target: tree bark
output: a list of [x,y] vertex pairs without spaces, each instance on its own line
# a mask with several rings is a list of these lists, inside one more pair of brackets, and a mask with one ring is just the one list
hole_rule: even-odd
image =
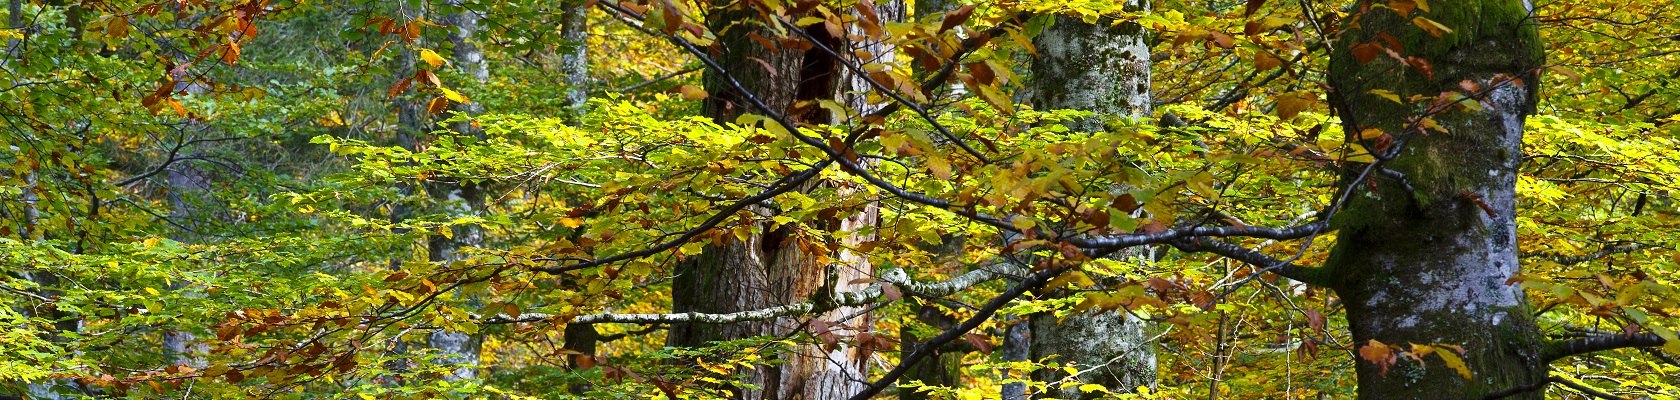
[[[462,70],[464,76],[478,83],[488,81],[488,68],[482,51],[472,39],[479,26],[479,15],[465,8],[464,0],[448,0],[447,5],[452,13],[444,16],[443,23],[450,26],[446,39],[451,45],[451,56],[453,64]],[[477,378],[483,334],[443,330],[434,330],[427,337],[427,345],[438,352],[436,363],[454,367],[443,379],[453,381]],[[480,186],[474,183],[456,180],[428,183],[425,189],[436,205],[450,217],[458,217],[483,214],[484,195]],[[477,225],[452,226],[452,237],[432,236],[428,244],[429,259],[433,262],[450,263],[466,260],[461,249],[484,246],[485,230]],[[481,136],[483,132],[468,121],[454,123],[451,128],[457,135]],[[456,110],[471,115],[483,113],[483,106],[474,102],[454,106]]]
[[[1528,3],[1522,0],[1468,0],[1432,3],[1432,11],[1419,13],[1452,29],[1438,37],[1419,28],[1411,15],[1397,15],[1392,9],[1375,7],[1349,18],[1350,26],[1334,49],[1330,71],[1333,101],[1351,141],[1366,137],[1362,145],[1389,159],[1383,166],[1403,174],[1406,180],[1358,178],[1365,167],[1353,164],[1346,180],[1352,190],[1344,209],[1331,220],[1340,233],[1326,265],[1336,281],[1332,285],[1345,304],[1352,334],[1359,348],[1379,343],[1407,348],[1408,344],[1461,346],[1470,378],[1461,377],[1439,357],[1424,357],[1422,363],[1400,356],[1390,367],[1356,356],[1359,396],[1363,399],[1475,399],[1510,388],[1541,384],[1547,375],[1539,332],[1520,285],[1510,280],[1518,274],[1514,189],[1525,117],[1533,111],[1543,53]],[[1407,64],[1362,46],[1386,46],[1391,38],[1402,46],[1390,50],[1424,61]],[[1461,102],[1441,101],[1410,102],[1413,95],[1429,100],[1447,92],[1465,95]],[[1418,117],[1432,117],[1446,132],[1418,129]],[[1540,399],[1544,391],[1528,391],[1508,398]],[[1372,91],[1390,91],[1404,101],[1394,102]]]
[[[703,254],[678,264],[678,276],[673,285],[673,312],[730,313],[804,301],[865,288],[874,270],[863,256],[847,250],[873,238],[861,233],[876,226],[880,214],[873,203],[849,211],[832,224],[834,245],[799,246],[792,227],[774,228],[763,226],[743,241],[732,238],[707,247]],[[853,50],[863,50],[883,59],[892,57],[892,50],[874,39],[854,43],[830,36],[822,29],[806,29],[816,46],[804,51],[791,48],[768,49],[749,39],[753,24],[735,24],[743,18],[757,18],[745,5],[733,5],[708,19],[721,39],[712,57],[775,112],[790,112],[795,120],[816,124],[840,124],[850,122],[847,115],[829,115],[820,107],[798,107],[801,111],[788,110],[802,101],[835,100],[861,113],[872,110],[861,93],[870,91],[866,78],[852,75],[838,63],[861,64]],[[841,343],[831,347],[811,344],[796,345],[780,365],[753,370],[742,383],[762,389],[735,389],[733,396],[740,399],[844,399],[862,391],[867,385],[866,351],[849,343],[871,327],[870,315],[856,306],[838,306],[814,316],[714,325],[689,323],[673,326],[667,342],[675,346],[699,346],[710,342],[771,334],[786,335],[815,327],[825,329],[813,335],[834,335]],[[729,122],[742,113],[759,113],[716,72],[708,70],[702,78],[711,97],[706,103],[706,114],[721,122]],[[877,6],[883,21],[901,20],[905,11],[901,0]],[[838,187],[840,198],[857,193],[856,188]],[[809,248],[838,249],[828,254],[811,254]],[[843,56],[837,59],[817,46],[825,47]],[[806,325],[812,317],[823,324]],[[862,31],[854,31],[852,37],[863,37]],[[774,37],[766,31],[758,31],[761,36]]]
[[582,0],[568,0],[562,3],[561,29],[562,53],[560,59],[560,72],[568,86],[565,95],[567,106],[573,109],[573,114],[581,114],[587,105],[589,77],[587,51],[589,2]]
[[[1070,128],[1082,131],[1102,131],[1106,118],[1149,115],[1150,109],[1150,55],[1142,27],[1134,23],[1112,24],[1106,21],[1086,23],[1074,18],[1058,16],[1034,41],[1040,55],[1032,63],[1033,75],[1029,85],[1035,109],[1076,109],[1096,112],[1097,116],[1070,123]],[[1124,310],[1093,310],[1059,319],[1048,314],[1029,317],[1030,357],[1039,361],[1055,355],[1064,365],[1070,363],[1082,372],[1071,379],[1086,384],[1099,384],[1115,394],[1133,392],[1140,386],[1154,386],[1156,379],[1156,357],[1145,333],[1145,323]],[[1051,393],[1059,398],[1078,399],[1102,397],[1102,393],[1085,393],[1072,386],[1063,389],[1054,382],[1069,378],[1060,370],[1042,370],[1036,378],[1051,382]],[[1132,0],[1125,5],[1130,10],[1145,10],[1149,4],[1140,0]],[[1119,256],[1127,258],[1143,257],[1143,253],[1132,252]]]

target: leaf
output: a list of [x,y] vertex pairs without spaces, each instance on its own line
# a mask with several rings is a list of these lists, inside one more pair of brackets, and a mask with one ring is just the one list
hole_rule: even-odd
[[1372,338],[1366,345],[1359,348],[1358,353],[1361,358],[1378,366],[1381,374],[1385,376],[1387,372],[1397,359],[1397,357],[1390,346]]
[[405,78],[395,83],[388,88],[388,97],[394,97],[404,92],[406,92],[411,82],[410,78]]
[[1245,18],[1251,16],[1259,9],[1265,4],[1265,0],[1247,0],[1244,14]]
[[1283,60],[1277,57],[1271,53],[1266,51],[1256,51],[1253,62],[1255,66],[1256,70],[1263,71],[1279,67],[1283,64]]
[[1232,49],[1235,45],[1234,39],[1230,36],[1219,32],[1208,32],[1208,39],[1214,43],[1217,46],[1224,49]]
[[903,298],[902,291],[895,285],[889,284],[885,284],[881,285],[883,297],[890,301],[897,301]]
[[941,180],[948,180],[952,178],[952,168],[944,158],[940,157],[930,157],[927,162],[930,172],[937,178]]
[[113,18],[109,21],[105,31],[107,37],[119,39],[128,36],[130,24],[127,17],[119,16]]
[[445,63],[445,59],[431,49],[421,49],[420,54],[421,59],[435,69]]
[[438,88],[441,90],[445,98],[455,102],[464,104],[466,103],[470,103],[471,101],[459,93],[453,90],[446,88],[442,88]]
[[1463,359],[1457,354],[1451,351],[1438,351],[1433,354],[1438,355],[1446,364],[1450,368],[1457,372],[1462,377],[1467,380],[1472,378],[1472,374]]
[[1382,50],[1381,45],[1374,43],[1365,43],[1353,45],[1350,50],[1353,55],[1358,62],[1363,64],[1372,61]]
[[435,114],[440,114],[448,110],[448,101],[443,97],[435,97],[430,100],[426,108],[428,113]]
[[1450,33],[1453,31],[1444,25],[1430,19],[1420,16],[1412,18],[1412,23],[1437,38],[1441,37],[1446,33]]
[[1380,89],[1374,89],[1369,91],[1369,93],[1388,100],[1397,104],[1403,104],[1403,103],[1399,96],[1393,92],[1388,90]]
[[700,100],[709,97],[709,93],[700,87],[693,85],[686,84],[678,87],[677,90],[685,100]]
[[1309,93],[1297,93],[1288,93],[1281,95],[1276,98],[1276,112],[1279,118],[1286,121],[1293,120],[1300,112],[1309,108],[1312,104],[1316,103],[1316,95]]
[[946,13],[937,32],[942,33],[952,28],[963,24],[972,14],[976,7],[975,5],[964,5],[956,10]]

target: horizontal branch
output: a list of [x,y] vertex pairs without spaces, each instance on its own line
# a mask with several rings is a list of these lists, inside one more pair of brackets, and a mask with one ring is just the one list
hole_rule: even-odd
[[[962,274],[947,280],[935,282],[920,282],[910,279],[907,273],[901,269],[890,270],[880,276],[882,282],[870,285],[862,290],[838,293],[833,301],[835,306],[861,306],[875,303],[884,295],[883,284],[893,285],[905,291],[931,297],[944,297],[982,283],[1023,273],[1023,269],[1009,264],[999,263]],[[577,324],[618,323],[641,324],[671,324],[688,323],[721,324],[767,320],[783,317],[809,314],[818,309],[814,302],[801,302],[760,309],[728,313],[703,313],[693,312],[650,314],[626,314],[604,313],[580,315],[567,322]],[[498,324],[540,322],[555,318],[553,314],[539,313],[525,313],[517,316],[498,315],[482,321],[486,324]]]
[[1642,243],[1628,243],[1617,245],[1607,246],[1599,250],[1589,254],[1579,255],[1566,255],[1554,253],[1529,253],[1521,255],[1525,258],[1540,258],[1548,260],[1564,265],[1573,265],[1600,259],[1613,255],[1629,253],[1651,248],[1658,247],[1654,245]]
[[1276,258],[1254,250],[1217,240],[1198,237],[1173,242],[1174,246],[1182,251],[1191,252],[1207,252],[1235,260],[1262,268],[1262,272],[1271,272],[1290,279],[1316,286],[1326,286],[1330,283],[1329,278],[1322,267],[1311,267],[1295,265],[1293,262]]
[[1666,340],[1655,334],[1640,333],[1638,334],[1609,334],[1547,343],[1542,354],[1543,361],[1547,363],[1571,356],[1615,349],[1641,347],[1656,347],[1666,345]]

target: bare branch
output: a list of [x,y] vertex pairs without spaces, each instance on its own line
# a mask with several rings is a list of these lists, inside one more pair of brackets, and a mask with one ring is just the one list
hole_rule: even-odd
[[1524,259],[1533,257],[1542,258],[1564,265],[1573,265],[1600,259],[1613,255],[1629,253],[1651,248],[1659,247],[1658,246],[1644,243],[1629,243],[1623,244],[1607,246],[1595,252],[1583,255],[1566,255],[1554,253],[1529,253],[1521,255]]
[[[907,273],[901,269],[890,270],[879,277],[883,283],[872,284],[863,290],[839,293],[834,297],[834,306],[861,306],[875,303],[884,295],[882,284],[890,284],[911,292],[931,297],[944,297],[982,283],[1023,273],[1021,268],[1005,263],[1000,263],[970,271],[947,280],[936,282],[920,282],[910,279]],[[616,323],[649,324],[703,323],[708,324],[721,324],[752,321],[763,321],[781,317],[810,314],[820,306],[813,302],[802,302],[760,309],[728,313],[699,313],[695,312],[652,314],[621,314],[607,313],[580,315],[567,322],[577,324]],[[544,321],[554,318],[553,314],[537,313],[525,313],[517,316],[497,315],[484,320],[485,324],[526,323]]]
[[1548,363],[1571,356],[1609,350],[1637,347],[1656,347],[1666,345],[1666,340],[1655,334],[1641,333],[1639,334],[1615,334],[1594,336],[1557,342],[1548,342],[1542,354],[1542,360]]

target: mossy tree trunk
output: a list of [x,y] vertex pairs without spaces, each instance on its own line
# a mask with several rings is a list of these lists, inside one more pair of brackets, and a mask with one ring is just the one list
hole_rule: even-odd
[[[1412,344],[1460,346],[1470,377],[1463,377],[1438,356],[1424,356],[1421,363],[1401,355],[1388,366],[1356,356],[1360,399],[1479,399],[1492,392],[1535,385],[1547,375],[1541,356],[1541,337],[1520,285],[1511,281],[1519,272],[1516,243],[1515,189],[1524,119],[1535,108],[1536,72],[1543,58],[1529,3],[1523,0],[1465,0],[1430,3],[1431,10],[1399,15],[1391,8],[1369,7],[1348,17],[1348,28],[1334,48],[1330,72],[1332,100],[1350,137],[1388,160],[1381,165],[1401,175],[1371,173],[1363,181],[1353,182],[1365,166],[1350,164],[1347,182],[1355,191],[1331,223],[1338,229],[1337,242],[1327,262],[1333,288],[1343,301],[1357,348],[1409,350]],[[1444,131],[1418,128],[1426,116],[1440,125]],[[1540,392],[1526,392],[1508,398],[1541,398]],[[1432,20],[1451,30],[1426,31]],[[1388,92],[1400,97],[1400,102],[1385,98]],[[1401,57],[1389,57],[1384,46]]]
[[[1071,127],[1084,131],[1101,131],[1107,118],[1148,115],[1150,111],[1150,55],[1142,27],[1134,23],[1113,24],[1109,21],[1086,23],[1074,18],[1056,17],[1056,21],[1033,40],[1040,54],[1032,63],[1031,97],[1035,109],[1076,109],[1096,112],[1096,117],[1074,122]],[[1073,378],[1085,384],[1099,384],[1114,393],[1133,392],[1140,386],[1154,386],[1156,379],[1156,360],[1153,346],[1147,342],[1143,321],[1122,310],[1096,310],[1059,318],[1047,314],[1030,317],[1030,354],[1033,359],[1042,360],[1055,355],[1061,363],[1072,363],[1082,372]],[[1052,394],[1058,398],[1077,399],[1102,397],[1100,392],[1080,392],[1074,384],[1065,390],[1052,383]],[[1065,373],[1047,370],[1040,373],[1037,379],[1055,381],[1066,378]],[[1129,10],[1146,10],[1147,1],[1133,0],[1126,3]],[[1141,252],[1120,257],[1142,257]]]

